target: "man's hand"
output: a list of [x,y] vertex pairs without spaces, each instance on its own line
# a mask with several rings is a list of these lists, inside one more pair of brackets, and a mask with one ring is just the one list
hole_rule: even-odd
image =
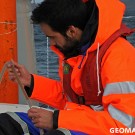
[[31,108],[30,110],[29,108],[28,115],[32,120],[33,124],[34,122],[35,127],[45,129],[52,129],[53,127],[53,112],[49,111],[39,108]]
[[7,63],[8,73],[9,71],[9,76],[10,80],[14,81],[15,82],[16,82],[16,78],[12,69],[12,67],[13,65],[15,69],[21,82],[24,86],[30,87],[31,81],[31,76],[27,69],[22,65],[20,65],[17,63],[13,61],[12,62],[11,64],[10,61],[8,65]]

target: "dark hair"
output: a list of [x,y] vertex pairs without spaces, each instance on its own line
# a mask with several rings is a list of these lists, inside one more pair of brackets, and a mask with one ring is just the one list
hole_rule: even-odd
[[[31,20],[32,18],[33,23],[39,24],[41,23],[45,23],[49,25],[53,30],[59,32],[64,35],[65,35],[66,32],[69,26],[72,25],[76,27],[77,27],[83,31],[88,20],[89,20],[90,14],[90,10],[92,10],[89,6],[89,10],[88,9],[87,4],[83,2],[81,1],[83,0],[44,0],[37,8],[36,7],[32,13]],[[89,0],[91,1],[93,0]]]

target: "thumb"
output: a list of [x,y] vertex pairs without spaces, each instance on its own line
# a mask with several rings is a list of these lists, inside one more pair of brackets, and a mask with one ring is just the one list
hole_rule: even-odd
[[16,67],[17,68],[21,68],[23,66],[19,64],[12,59],[11,60],[12,65]]

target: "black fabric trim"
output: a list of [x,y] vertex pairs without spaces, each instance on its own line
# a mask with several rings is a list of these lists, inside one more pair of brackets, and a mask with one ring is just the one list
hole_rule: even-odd
[[31,82],[30,87],[24,86],[24,88],[26,91],[28,96],[30,97],[32,94],[34,86],[34,78],[32,74],[31,75]]
[[53,114],[53,129],[57,129],[58,127],[58,122],[59,110],[55,110]]
[[0,135],[23,135],[24,133],[22,129],[22,128],[19,123],[12,118],[12,117],[5,113],[1,113],[3,114],[0,114]]
[[95,0],[90,0],[87,2],[86,3],[88,11],[89,20],[88,20],[83,32],[80,42],[79,47],[81,47],[81,48],[88,43],[89,43],[89,48],[94,42],[97,34],[99,22],[99,10]]
[[47,135],[66,135],[64,133],[58,130],[53,130],[49,131],[46,133],[44,134]]

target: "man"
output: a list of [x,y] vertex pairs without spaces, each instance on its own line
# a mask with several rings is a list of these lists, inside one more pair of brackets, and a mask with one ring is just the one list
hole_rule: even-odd
[[[109,45],[108,40],[114,33],[120,29],[125,8],[124,4],[117,0],[108,0],[104,1],[98,0],[46,0],[39,5],[33,12],[32,17],[33,22],[39,24],[44,33],[50,40],[51,48],[59,57],[59,73],[61,80],[57,81],[33,74],[32,75],[21,65],[14,62],[15,67],[20,79],[28,94],[32,99],[36,99],[57,109],[54,113],[43,109],[33,108],[28,111],[28,115],[36,127],[51,130],[46,134],[73,134],[106,135],[110,135],[110,128],[135,128],[134,119],[135,121],[135,71],[134,69],[135,65],[135,49],[125,38],[118,36],[110,45],[106,50],[101,59],[100,58],[100,54],[102,51],[102,46]],[[10,80],[16,81],[15,77],[11,68],[12,65],[8,65]],[[95,63],[91,65],[91,63],[95,58]],[[96,78],[94,81],[94,75],[96,72]],[[62,128],[59,130],[54,130],[58,128]],[[98,63],[100,59],[102,63]],[[96,69],[92,67],[95,65]],[[94,85],[96,81],[97,85]]]

